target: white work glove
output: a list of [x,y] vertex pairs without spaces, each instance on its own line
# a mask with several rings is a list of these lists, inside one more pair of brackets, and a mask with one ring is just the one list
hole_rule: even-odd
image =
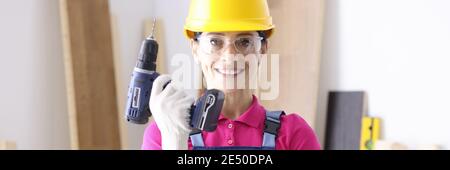
[[173,81],[167,85],[165,89],[162,88],[168,82],[172,79],[167,75],[161,75],[154,81],[153,85],[149,105],[151,111],[155,121],[161,133],[162,145],[163,150],[188,150],[188,140],[191,129],[189,125],[190,116],[189,115],[189,110],[191,106],[194,102],[193,98],[187,95],[185,91]]

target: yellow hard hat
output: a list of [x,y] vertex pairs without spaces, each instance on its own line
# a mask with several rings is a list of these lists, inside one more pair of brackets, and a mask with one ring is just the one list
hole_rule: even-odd
[[189,14],[184,27],[184,32],[187,37],[191,39],[195,37],[194,32],[221,32],[244,31],[265,31],[266,38],[270,37],[273,31],[274,26],[272,22],[272,18],[269,11],[268,5],[266,0],[191,0]]

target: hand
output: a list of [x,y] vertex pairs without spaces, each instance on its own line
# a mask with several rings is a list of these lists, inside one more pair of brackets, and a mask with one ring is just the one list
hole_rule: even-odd
[[[194,102],[194,99],[186,94],[186,92],[174,82],[170,82],[171,78],[167,75],[161,75],[154,81],[153,85],[149,105],[151,111],[155,121],[161,133],[162,141],[162,150],[188,150],[188,142],[189,134],[191,130],[189,123],[190,119],[189,110]],[[163,86],[168,83],[169,81],[170,83],[163,89]]]

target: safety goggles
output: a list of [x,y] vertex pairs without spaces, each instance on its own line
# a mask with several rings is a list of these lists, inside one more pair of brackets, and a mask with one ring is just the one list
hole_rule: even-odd
[[227,47],[231,44],[233,44],[233,46],[238,53],[247,55],[248,54],[256,53],[256,52],[261,50],[262,42],[263,38],[258,36],[253,36],[249,35],[239,36],[232,39],[226,37],[221,35],[203,35],[205,36],[201,36],[198,38],[199,48],[206,54],[222,54],[226,48]]

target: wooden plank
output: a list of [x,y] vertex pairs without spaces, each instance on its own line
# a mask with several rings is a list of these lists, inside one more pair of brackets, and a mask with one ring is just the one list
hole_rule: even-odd
[[129,144],[128,139],[128,130],[124,116],[127,94],[127,84],[125,85],[121,82],[127,82],[130,76],[124,77],[120,76],[122,71],[121,66],[120,58],[122,58],[121,54],[120,41],[120,33],[118,29],[118,17],[115,15],[111,15],[111,25],[113,45],[113,50],[115,73],[117,101],[118,107],[118,115],[119,125],[121,149],[127,149]]
[[117,113],[117,105],[114,72],[113,56],[109,8],[108,0],[60,0],[60,7],[64,49],[64,58],[66,74],[70,129],[71,131],[71,143],[73,149],[120,149],[120,137]]
[[269,54],[279,54],[280,69],[279,86],[279,96],[276,100],[262,101],[262,104],[268,109],[282,109],[289,113],[295,112],[300,114],[313,128],[315,120],[317,104],[319,81],[320,61],[322,42],[323,23],[324,11],[324,0],[269,0],[269,6],[273,17],[273,21],[276,27],[273,37],[269,41]]
[[17,148],[16,142],[12,141],[0,141],[0,150],[16,150]]

